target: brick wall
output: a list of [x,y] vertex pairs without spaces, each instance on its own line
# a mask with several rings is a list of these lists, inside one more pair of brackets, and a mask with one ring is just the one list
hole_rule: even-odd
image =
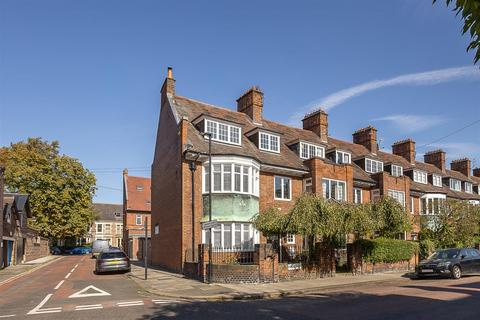
[[182,217],[182,197],[184,197],[182,187],[181,147],[182,135],[181,127],[178,127],[175,119],[167,100],[163,97],[155,149],[155,153],[152,168],[152,226],[159,225],[159,234],[152,233],[152,263],[177,272],[182,272],[182,228],[183,224]]
[[25,239],[25,260],[26,262],[38,259],[49,255],[49,242],[47,238],[39,237],[28,237],[26,238]]

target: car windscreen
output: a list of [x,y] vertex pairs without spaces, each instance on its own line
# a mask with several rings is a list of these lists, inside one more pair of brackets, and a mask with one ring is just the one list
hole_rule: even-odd
[[438,251],[433,254],[428,258],[430,259],[454,259],[458,257],[460,252],[460,250],[458,249],[450,249],[448,250],[444,250]]
[[100,259],[113,259],[120,258],[124,258],[127,256],[122,252],[105,252],[100,255]]

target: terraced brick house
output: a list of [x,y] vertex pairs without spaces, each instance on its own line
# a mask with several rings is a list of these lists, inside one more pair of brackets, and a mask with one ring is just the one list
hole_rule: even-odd
[[129,176],[127,168],[123,172],[123,249],[132,260],[143,260],[145,241],[145,219],[148,218],[147,235],[149,241],[151,234],[151,179],[145,177]]
[[99,240],[109,240],[110,246],[123,248],[123,206],[118,204],[94,203],[93,206],[96,218],[91,227],[90,232],[91,237],[90,241]]
[[[152,223],[155,231],[152,237],[152,262],[178,272],[182,272],[188,255],[201,243],[211,243],[216,247],[252,248],[256,244],[268,241],[249,222],[256,213],[273,206],[286,212],[294,205],[295,199],[305,192],[311,192],[342,201],[358,203],[373,201],[376,197],[389,196],[398,200],[412,216],[434,214],[441,202],[448,198],[462,199],[479,205],[480,168],[472,170],[469,158],[452,161],[450,169],[446,169],[445,152],[438,150],[426,153],[423,162],[416,160],[415,142],[410,138],[393,143],[392,152],[379,150],[376,129],[371,126],[357,130],[352,135],[352,141],[339,140],[329,135],[328,113],[320,110],[306,115],[302,122],[302,128],[292,127],[263,118],[263,92],[257,87],[251,88],[238,98],[236,110],[212,105],[175,94],[175,82],[170,67],[161,91],[161,109],[152,170]],[[202,229],[202,225],[208,218],[207,212],[209,183],[212,183],[212,216],[221,223],[214,229],[212,238]],[[210,133],[212,138],[212,171],[210,174],[208,160],[209,142],[204,133]],[[286,235],[285,242],[292,243],[303,241],[299,235]],[[417,225],[413,233],[403,235],[407,239],[416,238],[419,229]]]

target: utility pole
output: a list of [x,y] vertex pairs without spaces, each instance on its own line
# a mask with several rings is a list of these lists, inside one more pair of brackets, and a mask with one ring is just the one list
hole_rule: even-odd
[[145,230],[145,234],[144,253],[144,267],[145,271],[144,280],[147,280],[147,276],[148,264],[147,260],[148,256],[148,216],[146,216],[145,219],[145,227],[144,225]]

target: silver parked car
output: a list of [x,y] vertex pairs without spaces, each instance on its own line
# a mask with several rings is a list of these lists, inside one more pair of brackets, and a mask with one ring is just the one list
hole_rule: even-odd
[[131,268],[129,259],[123,251],[115,250],[113,251],[105,251],[100,254],[97,259],[95,272],[98,274],[99,273],[113,271],[119,271],[130,272]]

